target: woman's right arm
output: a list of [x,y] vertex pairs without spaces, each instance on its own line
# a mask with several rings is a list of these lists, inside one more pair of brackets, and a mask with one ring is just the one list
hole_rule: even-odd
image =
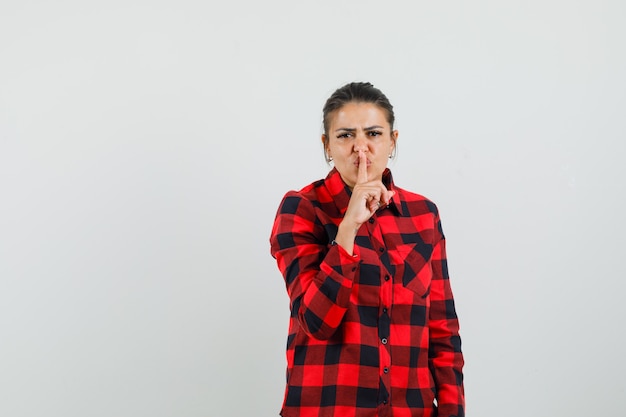
[[304,331],[312,337],[322,340],[330,338],[335,332],[341,323],[349,305],[353,281],[357,273],[360,259],[358,248],[354,246],[354,254],[349,253],[339,245],[328,242],[328,237],[312,203],[297,192],[288,192],[279,207],[274,223],[270,239],[271,251],[285,280],[292,313],[297,313],[298,320]]

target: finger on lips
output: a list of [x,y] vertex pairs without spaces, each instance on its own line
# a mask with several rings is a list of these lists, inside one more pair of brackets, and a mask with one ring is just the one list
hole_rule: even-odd
[[[383,205],[387,205],[391,202],[391,198],[395,195],[395,191],[390,191],[380,182],[380,189],[377,189],[375,193],[366,196],[367,206],[372,213],[379,209]],[[365,152],[359,149],[358,154],[359,161],[357,177],[357,184],[364,184],[368,183],[367,162],[367,157]]]
[[367,158],[364,151],[359,151],[359,163],[358,170],[357,183],[366,183],[367,181]]

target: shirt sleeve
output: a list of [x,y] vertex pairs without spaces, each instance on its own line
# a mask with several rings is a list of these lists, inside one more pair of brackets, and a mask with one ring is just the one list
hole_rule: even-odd
[[433,273],[430,296],[431,300],[429,329],[430,335],[429,364],[434,378],[437,391],[438,417],[464,417],[465,401],[462,369],[464,364],[459,333],[459,325],[448,273],[445,245],[445,241],[438,213],[435,214],[435,231],[436,239],[431,260]]
[[353,257],[338,245],[332,244],[326,231],[319,219],[319,209],[315,208],[312,202],[296,192],[289,192],[284,197],[277,212],[270,238],[271,251],[285,280],[293,317],[297,314],[298,320],[303,330],[312,337],[322,340],[330,338],[335,332],[341,323],[349,305],[353,281],[358,269],[360,258],[357,246]]

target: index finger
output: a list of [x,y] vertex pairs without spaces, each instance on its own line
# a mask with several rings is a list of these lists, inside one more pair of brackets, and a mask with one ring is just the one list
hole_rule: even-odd
[[365,152],[361,151],[359,151],[359,162],[357,180],[357,184],[360,184],[365,183],[368,181],[367,174],[367,159],[365,155]]

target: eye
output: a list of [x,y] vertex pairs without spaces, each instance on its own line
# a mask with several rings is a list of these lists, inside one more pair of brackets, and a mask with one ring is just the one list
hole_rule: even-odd
[[376,137],[382,135],[382,133],[381,131],[373,130],[374,131],[369,131],[368,134],[371,137]]
[[346,133],[342,133],[337,136],[337,138],[342,139],[346,139],[351,137],[352,135],[351,133],[347,132]]

